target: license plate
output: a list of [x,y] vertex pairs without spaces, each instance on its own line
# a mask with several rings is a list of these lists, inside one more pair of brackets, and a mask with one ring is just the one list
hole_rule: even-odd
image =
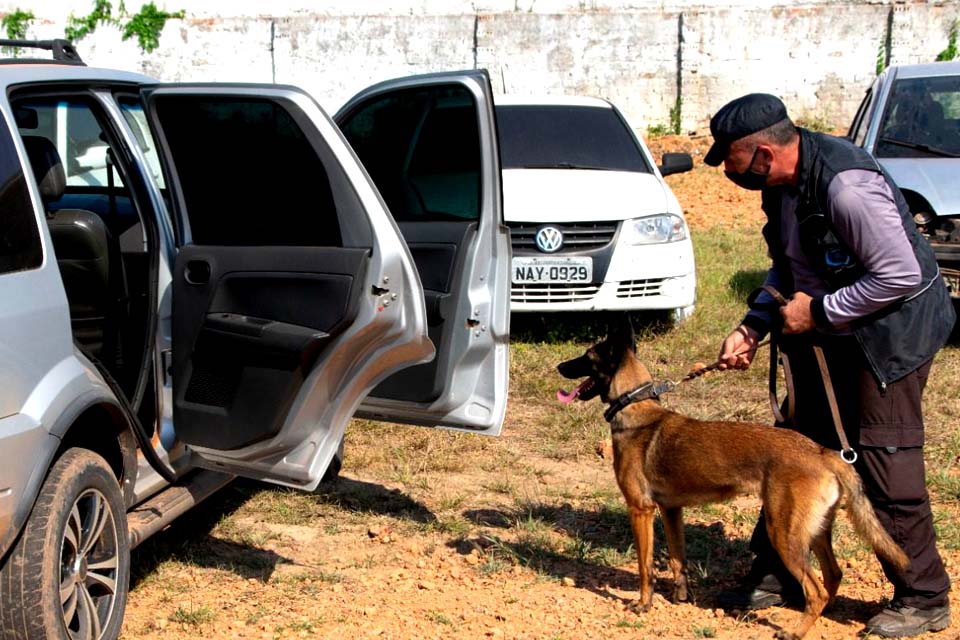
[[516,284],[535,283],[587,283],[592,281],[592,258],[586,257],[551,258],[531,257],[514,257],[512,263],[512,282]]

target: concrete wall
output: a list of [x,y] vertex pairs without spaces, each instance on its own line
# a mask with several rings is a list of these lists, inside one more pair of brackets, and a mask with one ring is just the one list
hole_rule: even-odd
[[[835,125],[847,124],[875,73],[878,51],[889,41],[893,64],[930,61],[946,46],[950,25],[960,17],[960,1],[822,0],[818,1],[702,0],[571,1],[567,0],[330,0],[319,7],[305,0],[275,0],[268,5],[252,0],[207,0],[202,3],[157,0],[170,11],[186,9],[186,19],[167,22],[158,51],[143,55],[134,41],[122,42],[118,28],[104,25],[77,45],[87,64],[141,71],[165,81],[226,81],[291,83],[306,88],[331,112],[357,91],[379,80],[414,73],[478,67],[489,69],[496,92],[588,94],[612,99],[637,129],[669,122],[679,87],[682,93],[682,125],[685,130],[703,130],[712,112],[726,101],[748,91],[766,91],[782,96],[794,117],[820,119]],[[38,38],[61,37],[68,16],[89,14],[94,0],[36,0],[29,6],[0,0],[0,14],[27,7],[36,15],[27,35]],[[128,10],[137,11],[139,1],[127,1]]]

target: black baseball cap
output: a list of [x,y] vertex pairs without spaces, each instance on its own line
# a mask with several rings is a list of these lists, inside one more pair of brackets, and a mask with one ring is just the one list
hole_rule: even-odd
[[710,129],[715,141],[704,158],[704,162],[711,166],[718,166],[725,160],[730,144],[734,141],[778,123],[788,117],[786,107],[780,99],[773,95],[761,93],[752,93],[733,100],[722,107],[710,120]]

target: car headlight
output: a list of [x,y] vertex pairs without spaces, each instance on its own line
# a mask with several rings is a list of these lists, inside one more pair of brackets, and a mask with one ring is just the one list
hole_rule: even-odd
[[624,236],[624,242],[631,245],[639,245],[665,243],[683,240],[687,238],[686,225],[681,217],[670,214],[660,214],[626,221],[623,228]]

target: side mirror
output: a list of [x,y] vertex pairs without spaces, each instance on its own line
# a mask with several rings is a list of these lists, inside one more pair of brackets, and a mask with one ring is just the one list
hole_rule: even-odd
[[665,153],[662,157],[662,164],[659,168],[660,173],[664,176],[689,171],[693,169],[693,161],[691,155],[687,153]]

